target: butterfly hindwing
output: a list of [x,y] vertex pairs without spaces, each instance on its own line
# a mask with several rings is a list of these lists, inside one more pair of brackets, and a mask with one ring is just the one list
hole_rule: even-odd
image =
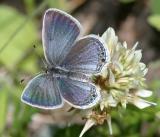
[[79,22],[74,18],[70,15],[60,10],[56,9],[50,9],[48,10],[47,10],[44,16],[43,23],[42,33],[42,37],[44,52],[46,59],[49,64],[53,66],[59,65],[59,63],[63,61],[63,60],[70,50],[73,45],[73,44],[79,35],[81,30],[81,26]]
[[77,41],[69,53],[66,57],[64,61],[62,62],[61,66],[65,68],[66,69],[77,72],[83,72],[81,73],[91,74],[95,73],[100,72],[101,69],[104,64],[109,61],[109,57],[108,50],[104,48],[103,43],[98,36],[94,35],[89,35]]
[[63,101],[59,91],[59,86],[57,82],[57,79],[52,76],[50,76],[47,74],[41,74],[37,76],[30,81],[24,90],[22,96],[21,95],[21,100],[27,104],[31,105],[35,107],[46,109],[54,109],[59,108],[63,106]]
[[85,82],[74,80],[67,78],[58,78],[59,82],[60,91],[62,96],[66,102],[67,102],[71,105],[76,108],[85,109],[92,107],[98,102],[100,98],[100,94],[92,84]]

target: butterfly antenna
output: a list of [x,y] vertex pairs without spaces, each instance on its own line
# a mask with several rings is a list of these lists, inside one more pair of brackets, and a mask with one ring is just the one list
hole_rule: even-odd
[[[46,71],[47,70],[47,66],[48,66],[45,60],[41,57],[39,53],[35,50],[35,53],[38,58],[40,58],[41,61],[44,67],[41,67],[42,69]],[[33,48],[36,49],[38,47],[35,45],[33,45]]]

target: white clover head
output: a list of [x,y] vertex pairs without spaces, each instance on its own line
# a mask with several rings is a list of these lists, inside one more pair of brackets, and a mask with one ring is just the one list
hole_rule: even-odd
[[119,106],[126,109],[127,104],[132,104],[141,109],[148,107],[152,105],[156,105],[156,103],[150,102],[146,100],[142,99],[152,95],[152,91],[146,89],[145,78],[145,76],[148,71],[145,64],[141,62],[142,54],[141,50],[136,50],[138,43],[135,44],[132,49],[127,48],[127,42],[119,43],[118,38],[115,34],[115,32],[113,28],[109,28],[103,33],[102,38],[105,42],[105,46],[109,49],[110,55],[110,63],[104,67],[99,75],[93,76],[93,81],[97,87],[98,88],[100,89],[101,93],[101,99],[98,105],[89,112],[91,113],[86,113],[87,122],[82,131],[80,137],[90,128],[94,125],[99,124],[103,124],[104,121],[107,121],[109,128],[110,134],[112,134],[111,120],[111,116],[110,112],[112,111],[112,108],[119,107]]

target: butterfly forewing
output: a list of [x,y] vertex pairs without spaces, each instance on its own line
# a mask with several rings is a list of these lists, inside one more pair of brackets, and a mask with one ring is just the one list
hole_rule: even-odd
[[54,66],[60,65],[58,64],[63,61],[63,60],[70,50],[73,45],[73,44],[79,35],[81,30],[81,26],[79,22],[74,18],[68,14],[62,11],[55,9],[51,9],[47,10],[44,16],[43,23],[42,36],[44,51],[47,62],[51,65]]
[[24,90],[21,98],[23,102],[27,103],[28,104],[39,108],[48,109],[54,109],[59,108],[63,106],[63,103],[61,95],[60,96],[59,86],[57,82],[57,79],[52,76],[51,76],[47,74],[41,74],[37,76],[30,81]]
[[59,81],[60,91],[62,96],[65,100],[67,102],[72,105],[72,106],[76,108],[85,109],[89,108],[93,106],[98,102],[100,98],[100,94],[92,84],[75,80],[74,80],[67,78],[60,78],[58,79]]
[[103,65],[107,62],[108,62],[109,58],[108,50],[104,48],[103,43],[98,36],[92,35],[90,35],[83,38],[76,42],[69,53],[66,57],[64,61],[62,62],[61,66],[68,70],[90,74],[100,72],[100,69],[101,71]]

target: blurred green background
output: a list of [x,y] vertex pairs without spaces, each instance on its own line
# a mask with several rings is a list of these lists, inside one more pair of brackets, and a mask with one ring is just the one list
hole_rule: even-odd
[[[119,116],[120,115],[114,111],[112,115],[113,137],[160,137],[160,86],[160,0],[44,0],[1,0],[0,3],[0,137],[78,137],[81,131],[85,121],[80,119],[78,115],[67,111],[68,109],[68,105],[63,109],[52,111],[46,111],[34,108],[21,103],[20,98],[23,88],[30,79],[39,73],[44,70],[43,58],[44,60],[41,38],[42,19],[45,10],[52,7],[58,8],[68,12],[77,18],[81,22],[84,27],[84,35],[92,33],[101,35],[109,26],[113,27],[119,37],[120,41],[126,41],[128,42],[130,49],[137,40],[140,44],[138,48],[143,49],[143,60],[149,68],[147,79],[148,88],[153,91],[153,96],[149,99],[159,104],[155,107],[152,107],[141,110],[129,105],[126,110],[121,110],[123,115]],[[107,125],[105,124],[100,126],[94,127],[85,134],[84,137],[105,137],[110,136]]]

